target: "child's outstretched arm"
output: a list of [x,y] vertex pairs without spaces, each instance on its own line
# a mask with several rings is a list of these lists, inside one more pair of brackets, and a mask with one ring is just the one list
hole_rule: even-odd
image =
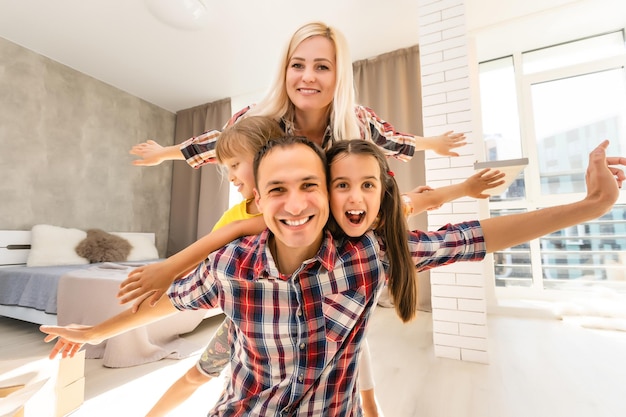
[[498,170],[493,170],[488,168],[480,171],[474,174],[464,181],[460,183],[435,189],[428,187],[418,187],[408,193],[403,194],[410,199],[412,206],[412,211],[410,210],[410,214],[418,214],[424,211],[438,208],[443,204],[465,196],[482,199],[490,196],[483,191],[499,186],[504,183],[504,179],[505,174]]
[[141,305],[136,313],[129,309],[94,326],[71,325],[65,326],[40,326],[40,330],[48,335],[44,338],[45,343],[58,339],[49,356],[50,360],[60,353],[62,357],[73,356],[81,349],[84,344],[97,344],[109,338],[133,329],[153,322],[173,314],[178,311],[172,304],[168,297],[163,297],[155,306]]
[[487,252],[493,252],[514,246],[545,235],[561,229],[600,217],[611,209],[619,196],[619,189],[626,177],[622,169],[617,168],[610,165],[626,165],[626,157],[606,157],[606,152],[609,142],[604,141],[590,153],[586,177],[587,194],[584,199],[573,203],[556,206],[519,214],[507,215],[481,220]]
[[257,234],[266,228],[262,215],[251,219],[239,220],[228,224],[208,234],[181,251],[161,262],[139,267],[130,272],[127,278],[120,285],[120,290],[117,295],[122,305],[135,300],[132,310],[136,311],[138,306],[144,301],[153,306],[165,293],[174,280],[185,275],[196,267],[212,252],[242,236]]

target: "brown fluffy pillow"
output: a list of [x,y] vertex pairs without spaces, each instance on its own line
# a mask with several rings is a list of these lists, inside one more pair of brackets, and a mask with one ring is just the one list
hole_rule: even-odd
[[131,244],[124,238],[111,234],[99,229],[91,229],[87,231],[87,237],[78,244],[75,251],[78,255],[87,259],[92,263],[101,262],[117,262],[126,260],[132,248]]

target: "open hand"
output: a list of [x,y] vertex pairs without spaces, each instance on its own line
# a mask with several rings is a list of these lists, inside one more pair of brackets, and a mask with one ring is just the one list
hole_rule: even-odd
[[40,331],[48,335],[43,339],[47,343],[52,341],[58,339],[49,356],[50,359],[54,359],[60,353],[63,358],[68,357],[72,357],[86,344],[97,344],[102,341],[90,338],[89,332],[93,326],[89,326],[73,324],[66,326],[48,326],[44,325],[40,326]]
[[166,292],[173,281],[172,275],[168,273],[164,267],[163,262],[160,262],[139,267],[131,271],[128,276],[120,285],[120,289],[117,295],[120,300],[120,304],[124,304],[135,301],[131,311],[136,312],[140,305],[146,301],[153,307]]
[[484,194],[483,191],[494,188],[504,184],[505,173],[501,172],[501,171],[489,168],[485,168],[471,176],[464,182],[467,189],[465,195],[474,198],[481,199],[488,198],[490,194]]
[[431,149],[438,154],[444,156],[459,156],[459,154],[451,150],[463,146],[467,144],[465,135],[462,133],[455,133],[452,131],[448,131],[441,135],[434,138],[432,143]]
[[152,140],[147,141],[133,146],[129,152],[131,154],[142,158],[133,161],[133,165],[140,166],[154,166],[159,164],[165,160],[164,156],[165,148]]

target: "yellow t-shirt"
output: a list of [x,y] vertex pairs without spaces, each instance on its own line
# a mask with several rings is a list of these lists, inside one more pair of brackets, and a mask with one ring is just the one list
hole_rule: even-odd
[[239,204],[235,205],[226,211],[216,223],[211,231],[213,231],[222,227],[234,221],[248,219],[256,217],[261,215],[261,213],[251,214],[247,212],[247,203],[253,200],[242,200]]

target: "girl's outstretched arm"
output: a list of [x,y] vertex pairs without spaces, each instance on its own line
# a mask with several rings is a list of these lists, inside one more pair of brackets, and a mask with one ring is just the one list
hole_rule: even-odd
[[428,187],[418,187],[410,192],[404,194],[411,200],[412,208],[412,214],[418,214],[424,211],[437,208],[446,203],[465,196],[482,199],[490,196],[483,191],[499,186],[504,183],[504,179],[505,174],[498,170],[493,170],[488,168],[480,171],[474,174],[464,181],[460,183],[435,189]]
[[211,232],[181,251],[161,262],[147,265],[134,269],[120,285],[120,290],[117,295],[121,304],[136,301],[131,310],[136,311],[138,306],[145,301],[153,306],[166,292],[173,281],[189,273],[211,253],[240,237],[257,234],[266,228],[262,215],[251,219],[241,220],[230,223]]
[[109,338],[133,329],[153,322],[173,314],[178,311],[172,304],[168,297],[163,297],[155,306],[141,305],[136,313],[129,309],[94,326],[71,325],[65,326],[40,326],[40,330],[47,335],[43,341],[48,342],[58,339],[49,356],[51,360],[59,353],[63,357],[72,356],[80,350],[84,344],[97,344]]

